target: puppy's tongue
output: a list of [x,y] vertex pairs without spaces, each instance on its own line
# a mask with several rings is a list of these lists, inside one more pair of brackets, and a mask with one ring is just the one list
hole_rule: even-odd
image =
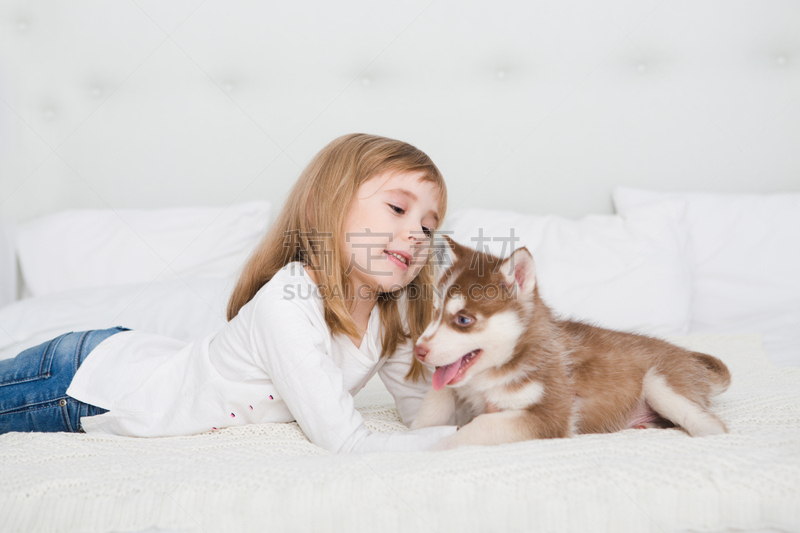
[[434,373],[432,380],[432,383],[434,390],[439,390],[449,383],[455,376],[458,371],[463,358],[462,358],[449,365],[437,368]]

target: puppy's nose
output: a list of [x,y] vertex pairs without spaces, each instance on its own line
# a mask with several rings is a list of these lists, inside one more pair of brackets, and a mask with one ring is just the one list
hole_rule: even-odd
[[414,348],[414,353],[417,358],[421,361],[424,361],[425,358],[429,352],[429,350],[427,346],[423,344],[424,345],[416,345]]

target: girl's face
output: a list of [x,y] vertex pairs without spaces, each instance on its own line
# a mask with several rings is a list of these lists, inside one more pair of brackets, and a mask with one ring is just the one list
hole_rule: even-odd
[[345,220],[344,251],[350,279],[357,298],[366,299],[369,291],[390,292],[404,287],[418,275],[428,257],[430,231],[438,227],[438,190],[434,184],[420,180],[421,172],[388,172],[376,176],[363,183],[358,190]]

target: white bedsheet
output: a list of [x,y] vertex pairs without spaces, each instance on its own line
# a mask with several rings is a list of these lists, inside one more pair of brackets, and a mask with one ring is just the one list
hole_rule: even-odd
[[[445,452],[376,453],[360,455],[333,455],[309,443],[295,423],[255,425],[188,437],[142,439],[78,434],[8,434],[0,436],[0,530],[5,531],[307,531],[378,532],[413,531],[463,532],[552,531],[642,532],[679,531],[800,531],[800,368],[776,368],[767,359],[758,336],[693,336],[673,340],[680,344],[721,357],[733,371],[733,386],[715,401],[715,410],[730,428],[728,435],[692,439],[680,430],[630,430],[608,435],[584,435],[569,439],[540,440],[490,447],[472,446]],[[379,381],[372,381],[355,399],[370,428],[379,431],[403,430],[390,397]]]

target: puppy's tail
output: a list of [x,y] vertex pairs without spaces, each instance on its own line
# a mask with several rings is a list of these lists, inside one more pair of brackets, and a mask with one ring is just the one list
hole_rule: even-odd
[[711,396],[715,396],[726,391],[731,383],[731,373],[725,364],[719,359],[713,356],[704,353],[694,352],[689,353],[698,361],[705,371],[711,384]]

